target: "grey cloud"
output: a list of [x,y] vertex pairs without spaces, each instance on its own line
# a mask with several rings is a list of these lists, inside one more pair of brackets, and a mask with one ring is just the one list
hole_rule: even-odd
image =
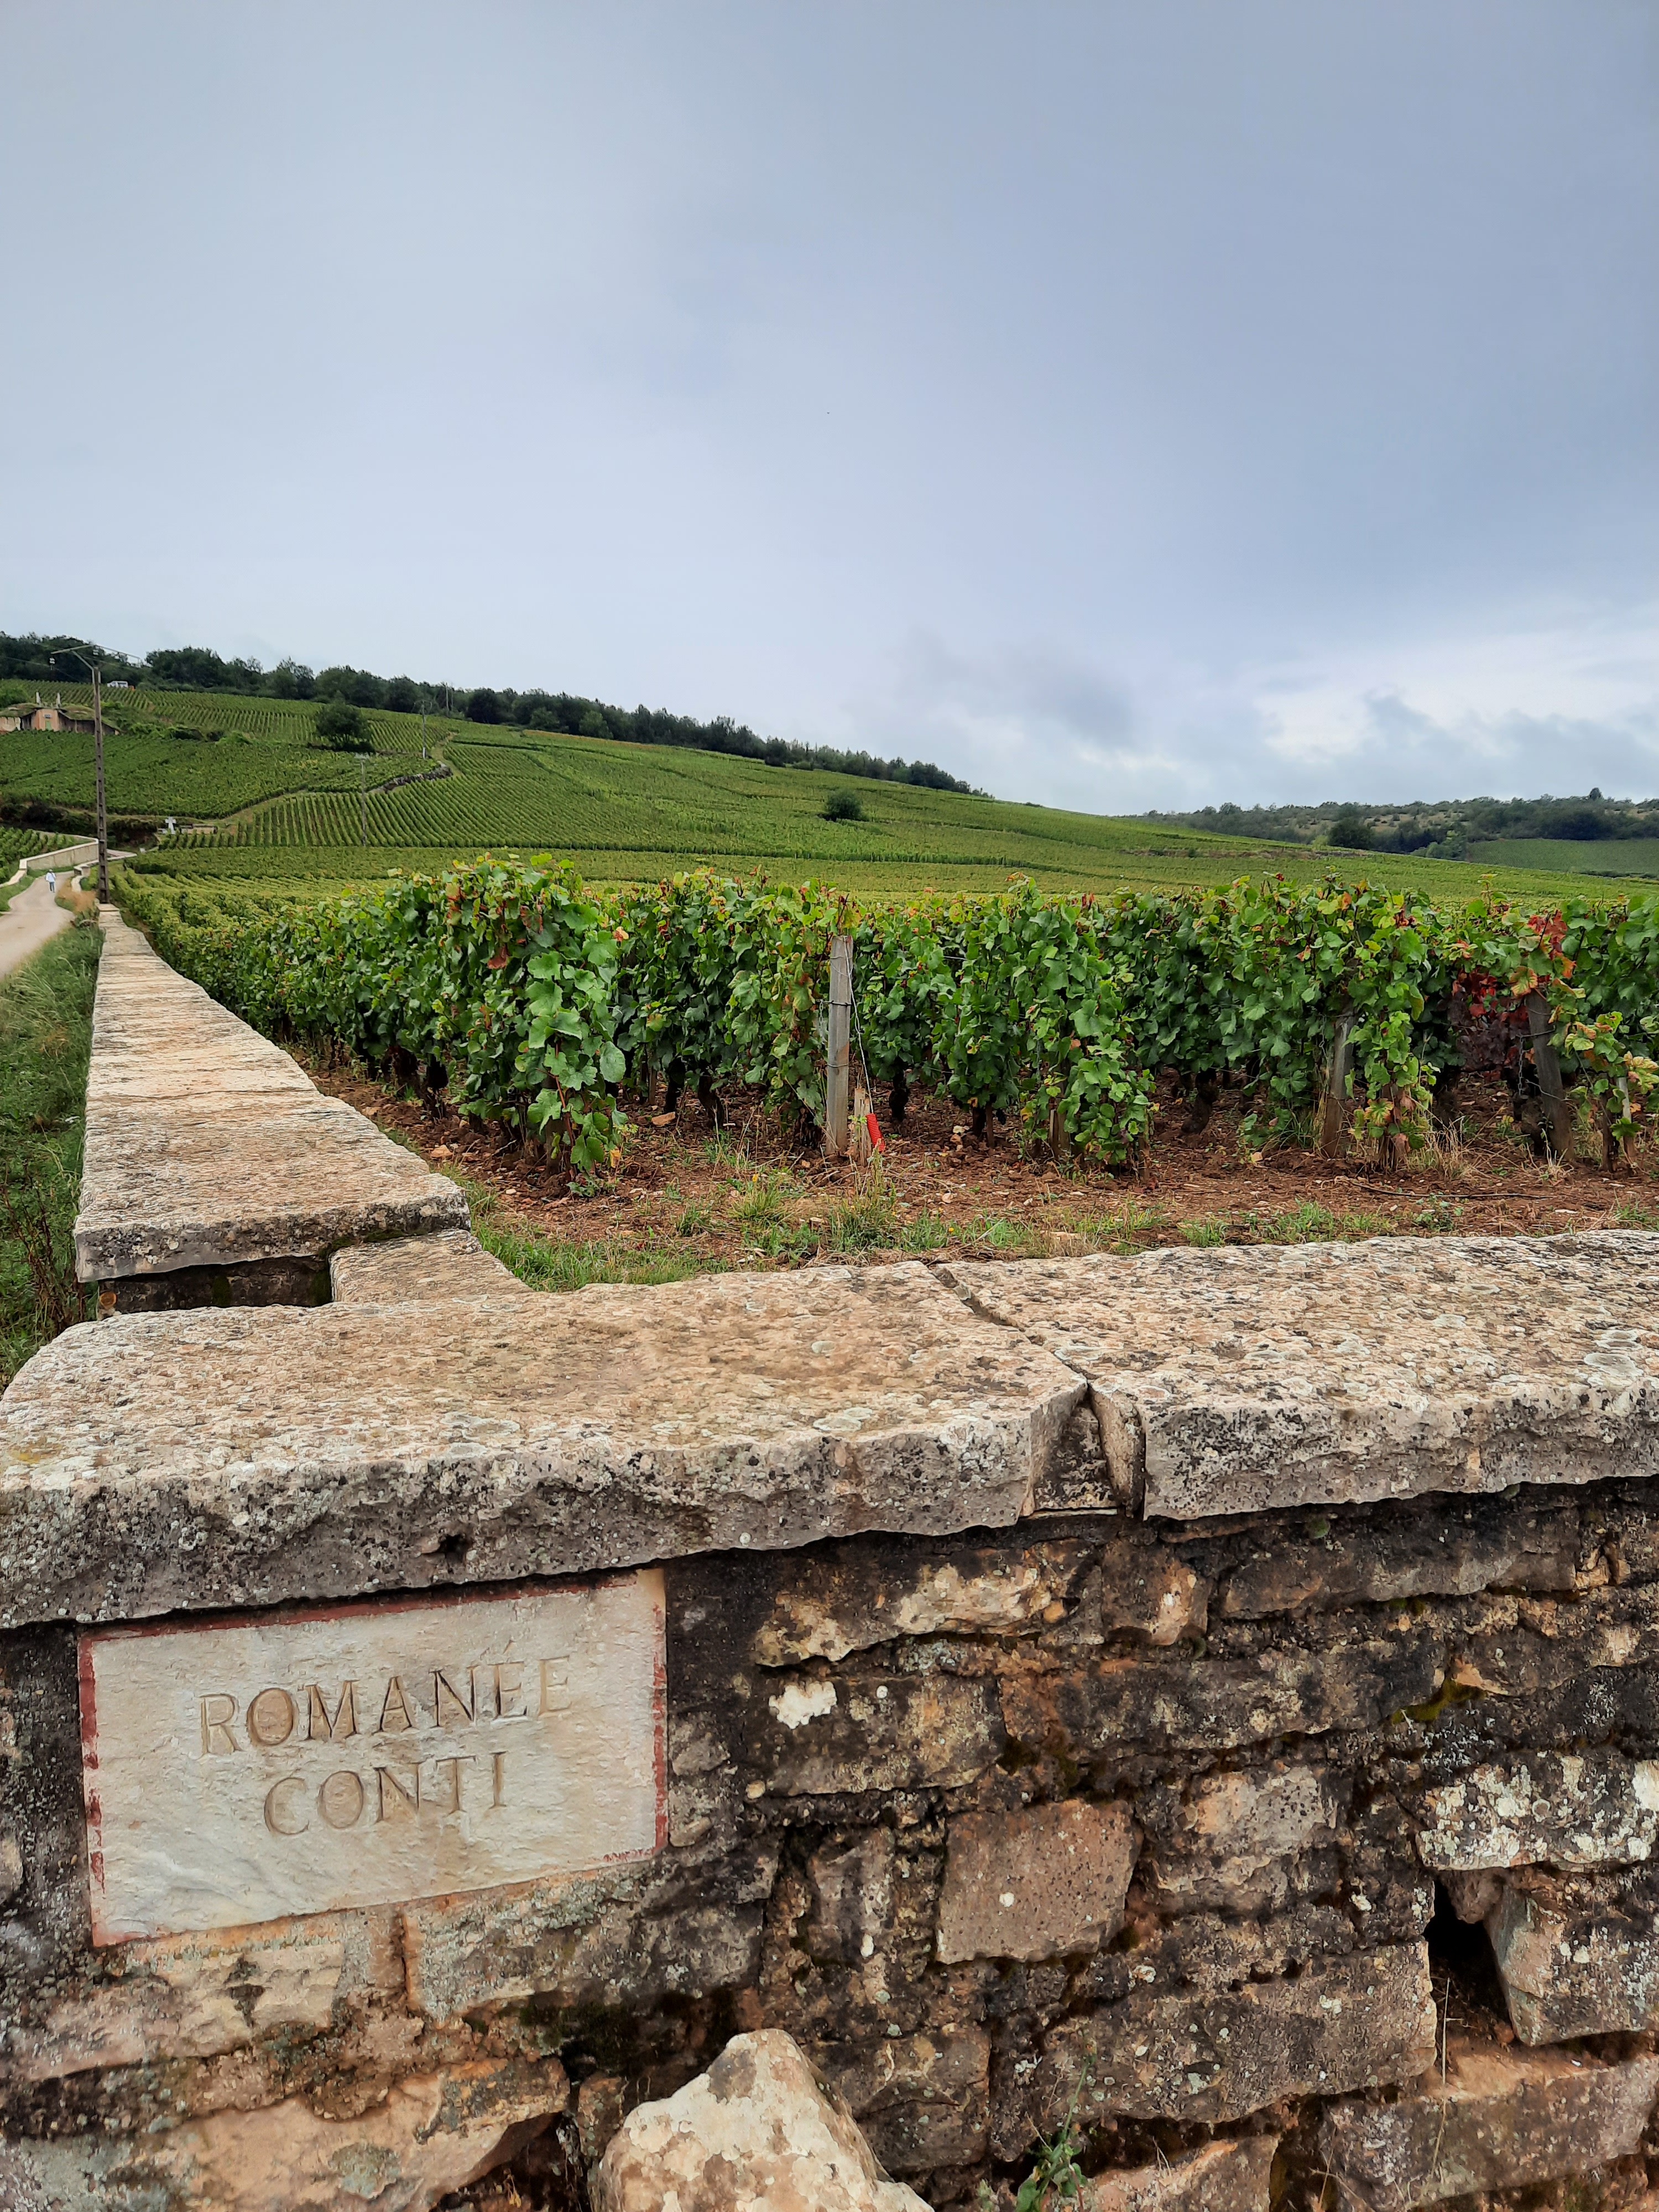
[[1659,792],[1659,711],[1649,707],[1607,721],[1565,715],[1534,716],[1516,709],[1494,717],[1468,715],[1449,723],[1437,720],[1392,696],[1367,701],[1376,744],[1366,750],[1387,787],[1376,795],[1388,798],[1475,794],[1507,797],[1542,793],[1579,793],[1595,785],[1617,796],[1648,798]]
[[[0,474],[28,528],[0,539],[4,626],[75,627],[128,646],[189,640],[733,713],[768,730],[933,756],[1000,793],[1096,808],[1389,789],[1424,775],[1571,781],[1551,747],[1593,760],[1604,788],[1654,782],[1652,578],[1659,569],[1659,143],[1648,0],[1397,0],[1372,9],[1310,0],[909,0],[903,9],[610,0],[605,8],[459,9],[427,0],[209,9],[192,0],[21,0],[0,15],[9,109],[8,264],[15,297],[58,301],[100,330],[97,345],[9,348],[0,368]],[[63,158],[61,86],[76,82],[75,159]]]

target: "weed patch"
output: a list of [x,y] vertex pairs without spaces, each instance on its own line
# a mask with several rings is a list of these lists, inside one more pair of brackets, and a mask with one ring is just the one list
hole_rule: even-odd
[[901,1243],[902,1232],[898,1219],[896,1194],[878,1160],[859,1177],[850,1195],[830,1206],[822,1247],[827,1251],[842,1253],[890,1249]]

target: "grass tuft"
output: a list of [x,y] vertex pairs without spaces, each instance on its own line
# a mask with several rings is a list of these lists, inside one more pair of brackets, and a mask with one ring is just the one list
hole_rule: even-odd
[[844,1253],[892,1249],[901,1244],[903,1234],[898,1219],[896,1194],[878,1158],[857,1177],[851,1194],[830,1206],[821,1248],[828,1252]]

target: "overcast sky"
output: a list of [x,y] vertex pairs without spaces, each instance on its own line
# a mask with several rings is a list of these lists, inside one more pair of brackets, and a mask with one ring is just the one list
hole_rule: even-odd
[[933,758],[998,793],[1116,812],[1216,801],[1659,789],[1659,7],[1647,0],[757,0],[752,4],[392,0],[0,0],[6,129],[0,211],[9,306],[0,358],[0,629],[72,629],[129,650],[180,643],[733,714],[764,732]]

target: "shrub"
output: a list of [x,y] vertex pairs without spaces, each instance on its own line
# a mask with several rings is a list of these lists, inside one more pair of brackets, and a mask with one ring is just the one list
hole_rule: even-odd
[[859,797],[850,791],[836,790],[829,795],[822,810],[822,818],[833,822],[846,822],[859,821],[864,819],[862,805]]
[[317,736],[331,749],[359,753],[373,750],[362,709],[347,702],[337,698],[329,700],[318,708],[314,720]]

